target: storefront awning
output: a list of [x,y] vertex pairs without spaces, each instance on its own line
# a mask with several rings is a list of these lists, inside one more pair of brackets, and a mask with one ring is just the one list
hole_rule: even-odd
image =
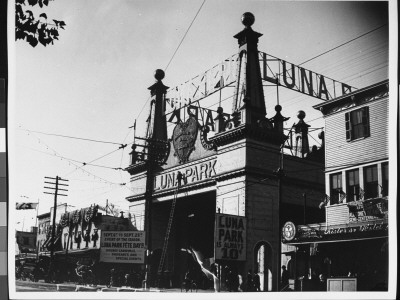
[[319,224],[301,225],[295,227],[294,232],[294,236],[290,240],[283,238],[283,243],[291,245],[315,243],[323,243],[347,241],[365,240],[370,239],[384,238],[388,237],[388,225],[387,220],[381,220],[381,221],[353,224],[348,224],[331,226],[327,226],[323,223]]

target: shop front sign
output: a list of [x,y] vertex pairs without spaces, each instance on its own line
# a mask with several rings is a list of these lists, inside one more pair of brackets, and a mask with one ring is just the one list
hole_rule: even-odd
[[246,261],[246,219],[247,218],[233,215],[221,214],[216,214],[215,239],[215,259],[221,259],[233,261]]
[[145,245],[145,231],[101,231],[100,252],[100,261],[104,262],[119,263],[130,263],[139,264],[144,263],[146,250]]
[[385,236],[387,235],[388,227],[388,223],[376,223],[372,224],[365,224],[357,226],[339,227],[327,227],[323,224],[319,229],[307,227],[303,225],[297,227],[294,234],[294,238],[287,239],[284,234],[286,223],[282,230],[283,232],[283,237],[285,242],[308,242],[312,241],[319,242],[317,241],[340,240],[349,240],[357,238]]
[[360,201],[354,201],[347,204],[349,208],[349,222],[356,222],[373,220],[380,219],[387,217],[387,212],[388,210],[387,199],[377,198],[375,199],[371,199]]
[[293,222],[288,221],[288,222],[285,223],[282,230],[282,234],[283,238],[287,241],[292,241],[296,234],[296,227]]

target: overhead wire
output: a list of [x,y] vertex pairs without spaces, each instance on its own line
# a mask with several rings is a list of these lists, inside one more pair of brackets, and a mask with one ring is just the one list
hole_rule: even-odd
[[337,49],[358,39],[362,37],[380,29],[388,25],[388,23],[386,23],[382,25],[369,31],[354,38],[339,45],[326,51],[311,58],[299,64],[299,66],[300,66],[323,55],[324,55]]
[[201,5],[197,11],[195,15],[187,29],[185,33],[177,47],[171,58],[166,66],[164,71],[166,71],[167,70],[169,66],[176,54],[183,42],[193,24],[201,10],[206,1],[207,0],[203,0],[202,4]]
[[122,144],[120,143],[105,141],[98,140],[85,138],[78,137],[65,135],[50,133],[26,129],[21,128],[21,126],[19,126],[18,130],[20,130],[35,133],[51,136],[54,136],[67,138],[81,140],[93,142],[109,144],[120,145]]

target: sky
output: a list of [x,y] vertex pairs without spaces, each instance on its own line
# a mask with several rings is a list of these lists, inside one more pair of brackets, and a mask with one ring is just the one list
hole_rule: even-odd
[[[122,0],[55,0],[42,9],[32,8],[35,17],[44,11],[50,19],[63,20],[66,24],[65,30],[60,30],[59,40],[45,48],[40,44],[34,48],[24,41],[14,41],[10,29],[10,82],[8,122],[9,188],[10,207],[16,202],[39,202],[38,211],[15,211],[16,229],[28,230],[35,222],[36,214],[48,212],[53,203],[53,196],[44,194],[45,178],[59,176],[68,180],[67,197],[59,197],[59,203],[67,202],[75,210],[95,203],[104,206],[107,200],[121,209],[128,209],[129,204],[124,198],[130,195],[129,174],[122,170],[129,165],[129,154],[134,132],[129,128],[137,119],[137,136],[143,136],[149,109],[149,87],[155,82],[154,71],[162,68],[166,74],[163,83],[172,88],[204,72],[237,52],[239,46],[233,36],[243,29],[240,19],[244,12],[252,12],[255,16],[254,30],[263,34],[258,45],[259,50],[296,64],[326,53],[306,63],[303,67],[358,88],[362,88],[388,78],[389,63],[388,56],[389,40],[387,24],[389,19],[385,2],[309,1],[252,1],[170,0],[166,1]],[[312,108],[319,100],[282,88],[279,95],[283,115],[291,118],[286,125],[290,127],[296,120],[297,111],[301,109],[306,112],[306,121],[315,129],[324,125],[321,113]],[[275,88],[265,87],[264,91],[268,117],[272,117],[276,103]],[[129,144],[125,149],[118,149],[123,144]],[[88,141],[76,138],[90,139],[103,142]],[[82,165],[91,162],[97,166]],[[312,139],[311,145],[320,141]]]

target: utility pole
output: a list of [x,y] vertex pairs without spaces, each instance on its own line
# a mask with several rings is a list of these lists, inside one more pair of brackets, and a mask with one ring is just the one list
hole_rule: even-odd
[[51,277],[54,261],[54,246],[56,225],[55,220],[56,222],[57,202],[57,197],[58,195],[63,196],[68,196],[65,194],[60,194],[59,191],[69,191],[66,189],[59,188],[59,186],[69,186],[66,184],[59,183],[59,181],[67,182],[68,180],[62,178],[58,176],[56,176],[56,178],[48,177],[44,177],[46,178],[44,179],[55,180],[55,182],[45,181],[45,183],[52,185],[49,187],[45,186],[44,188],[54,190],[54,192],[53,193],[49,192],[44,192],[45,194],[49,194],[54,195],[53,219],[52,222],[51,243],[50,264],[48,272],[50,279],[52,279]]
[[277,255],[276,262],[277,274],[276,291],[280,292],[280,282],[281,276],[280,272],[281,266],[281,240],[282,234],[280,225],[281,219],[281,213],[282,191],[282,180],[285,175],[283,168],[283,143],[280,148],[280,152],[279,167],[277,170],[273,171],[273,174],[277,177],[278,191],[278,202],[277,207],[278,211],[277,216],[278,220],[277,221],[278,232],[277,241]]
[[304,201],[303,214],[303,222],[305,223],[303,223],[305,226],[306,222],[306,208],[307,202],[305,201],[307,201],[306,197],[306,193],[304,191],[303,196]]

